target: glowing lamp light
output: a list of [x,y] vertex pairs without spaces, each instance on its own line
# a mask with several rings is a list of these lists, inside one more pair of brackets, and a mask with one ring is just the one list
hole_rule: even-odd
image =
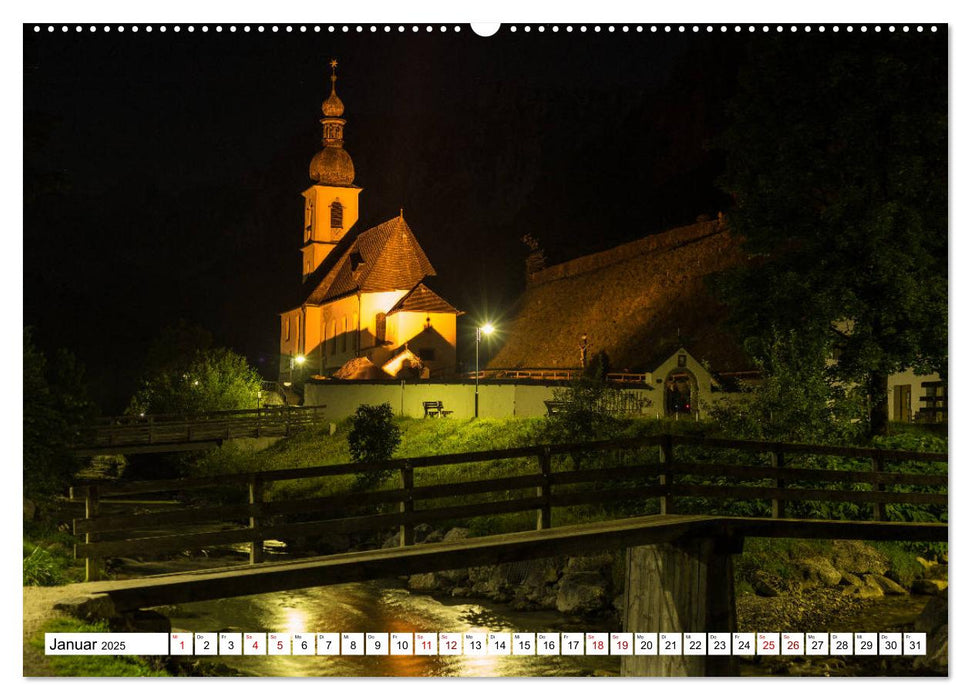
[[297,365],[303,365],[306,361],[306,359],[304,355],[297,355],[294,359]]
[[482,333],[486,335],[490,335],[495,331],[495,327],[490,323],[485,323],[481,328]]

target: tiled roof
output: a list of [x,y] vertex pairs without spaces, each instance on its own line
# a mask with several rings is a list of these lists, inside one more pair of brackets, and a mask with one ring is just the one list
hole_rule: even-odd
[[423,283],[419,283],[407,294],[403,297],[388,311],[388,315],[404,311],[411,311],[433,313],[448,313],[461,314],[458,310],[429,288]]
[[580,366],[580,336],[587,334],[588,358],[605,349],[614,370],[651,371],[676,348],[683,345],[699,361],[709,363],[714,372],[749,369],[753,365],[737,341],[722,324],[727,312],[707,288],[706,281],[710,274],[744,263],[745,257],[729,231],[717,222],[704,222],[651,236],[613,249],[551,267],[535,275],[517,305],[513,321],[504,324],[504,344],[489,363],[491,368],[543,367],[548,368],[575,368]]
[[316,305],[357,291],[366,292],[390,291],[396,289],[411,289],[425,277],[435,275],[435,271],[403,217],[400,216],[360,233],[349,241],[345,239],[326,258],[315,273],[308,280],[308,285],[312,290],[306,298],[306,303]]

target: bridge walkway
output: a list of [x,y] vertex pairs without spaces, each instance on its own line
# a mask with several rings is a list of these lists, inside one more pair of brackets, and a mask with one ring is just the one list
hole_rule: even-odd
[[333,555],[292,561],[244,565],[118,581],[91,582],[85,591],[109,596],[118,611],[327,585],[565,555],[575,555],[612,549],[704,538],[740,543],[745,537],[941,541],[948,540],[946,523],[865,522],[688,515],[655,515],[458,540]]

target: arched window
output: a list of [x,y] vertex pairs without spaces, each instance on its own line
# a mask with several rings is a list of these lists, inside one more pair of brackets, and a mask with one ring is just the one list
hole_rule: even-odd
[[331,206],[331,229],[339,229],[343,227],[343,208],[339,200],[335,200]]

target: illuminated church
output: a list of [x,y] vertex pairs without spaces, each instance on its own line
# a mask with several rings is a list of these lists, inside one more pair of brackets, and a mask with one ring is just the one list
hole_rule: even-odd
[[431,289],[426,280],[437,273],[401,214],[364,231],[358,229],[360,187],[354,183],[355,173],[352,159],[344,148],[344,106],[336,92],[336,61],[332,61],[331,92],[322,105],[323,147],[311,160],[309,174],[314,183],[304,193],[304,227],[302,253],[302,286],[297,306],[281,314],[280,347],[280,381],[297,382],[316,376],[349,379],[388,379],[396,377],[434,377],[453,374],[456,366],[456,319],[460,312]]

